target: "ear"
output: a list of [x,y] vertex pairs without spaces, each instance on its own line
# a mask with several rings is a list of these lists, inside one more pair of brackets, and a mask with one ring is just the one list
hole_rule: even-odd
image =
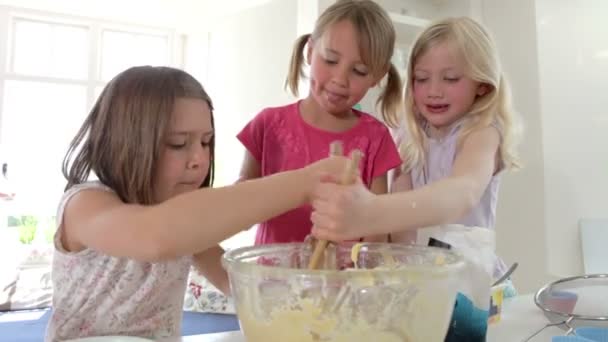
[[478,97],[481,97],[485,95],[491,91],[492,87],[491,85],[484,83],[482,83],[478,85],[476,93]]

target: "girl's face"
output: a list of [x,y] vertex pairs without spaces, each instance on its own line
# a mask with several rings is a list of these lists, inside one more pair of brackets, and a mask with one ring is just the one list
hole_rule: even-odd
[[214,133],[211,121],[211,112],[207,102],[201,99],[187,98],[176,99],[167,133],[162,143],[160,157],[156,174],[154,187],[155,199],[161,202],[174,196],[200,188],[209,172],[210,160],[210,143]]
[[475,81],[466,75],[466,64],[462,55],[449,42],[442,42],[431,47],[416,59],[413,70],[413,92],[415,105],[419,113],[434,127],[438,129],[448,127],[469,112],[477,97],[485,94],[488,86]]
[[328,113],[335,115],[342,115],[350,113],[350,109],[364,97],[367,91],[377,83],[381,77],[372,74],[368,66],[363,62],[359,52],[358,39],[358,34],[350,21],[344,20],[334,24],[324,33],[322,38],[317,41],[310,41],[307,57],[311,64],[310,77],[310,93],[308,97],[312,97],[319,106]]

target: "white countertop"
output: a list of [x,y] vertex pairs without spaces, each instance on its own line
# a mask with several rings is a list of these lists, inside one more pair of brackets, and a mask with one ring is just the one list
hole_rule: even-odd
[[[548,322],[540,310],[535,305],[533,299],[533,295],[524,295],[505,301],[500,322],[489,326],[487,340],[489,342],[518,342],[528,337],[538,330],[545,326]],[[240,331],[189,336],[176,339],[163,340],[162,342],[245,342],[244,337]],[[563,335],[564,331],[557,327],[549,327],[531,340],[529,342],[544,342],[551,341],[551,337],[558,335]]]

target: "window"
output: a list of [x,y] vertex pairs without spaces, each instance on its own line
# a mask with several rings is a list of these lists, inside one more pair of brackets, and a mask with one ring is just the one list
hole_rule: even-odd
[[88,30],[87,26],[79,26],[56,24],[19,18],[14,18],[13,27],[12,45],[8,50],[13,52],[10,62],[9,71],[18,75],[24,75],[84,80],[87,78]]
[[[0,196],[0,239],[2,247],[10,245],[3,253],[13,253],[12,258],[23,264],[28,264],[34,249],[37,256],[47,255],[55,228],[54,217],[65,183],[61,170],[62,162],[70,142],[106,83],[119,72],[133,65],[176,65],[177,57],[173,48],[175,34],[172,30],[120,25],[103,21],[63,16],[42,17],[39,13],[19,11],[0,6],[0,17],[9,19],[0,23],[0,33],[6,32],[6,37],[0,37],[0,63],[0,85],[0,165],[6,166],[6,176],[0,174],[0,193],[15,192],[14,198],[8,201],[6,196]],[[42,260],[38,259],[32,262],[40,264]]]
[[166,36],[126,32],[110,30],[103,30],[101,40],[102,40],[101,57],[101,79],[106,82],[123,70],[131,66],[147,64],[152,65],[169,65],[169,50],[168,41]]

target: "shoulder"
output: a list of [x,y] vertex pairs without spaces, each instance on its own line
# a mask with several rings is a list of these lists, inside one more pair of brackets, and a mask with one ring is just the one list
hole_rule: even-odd
[[83,213],[88,213],[93,209],[100,209],[109,206],[124,204],[113,190],[97,181],[93,181],[75,185],[66,191],[62,197],[58,208],[57,217],[58,225],[61,225],[65,215],[70,216],[79,216]]
[[486,146],[495,149],[500,144],[501,138],[501,134],[499,130],[495,125],[491,125],[471,129],[462,139],[462,146],[464,147],[468,145]]
[[75,197],[80,197],[84,194],[99,194],[102,196],[116,196],[115,192],[110,188],[99,181],[88,181],[83,183],[74,185],[70,188],[65,191],[61,198],[60,205],[65,204]]
[[287,105],[278,107],[267,107],[258,112],[245,128],[245,130],[251,130],[260,134],[263,132],[271,132],[286,126],[291,126],[296,124],[296,117],[298,114],[297,107],[297,103]]
[[85,249],[85,246],[75,241],[73,237],[75,232],[88,226],[86,223],[90,219],[100,214],[124,204],[113,190],[99,182],[87,182],[73,186],[64,193],[57,211],[56,221],[57,231],[55,235],[55,244],[57,252],[70,253],[67,251],[79,251]]
[[287,117],[291,115],[297,114],[297,103],[293,103],[287,105],[275,107],[267,107],[261,110],[256,116],[268,121],[273,121]]
[[360,116],[360,127],[365,130],[371,133],[383,135],[391,135],[389,129],[383,122],[372,115],[361,111],[356,111]]

